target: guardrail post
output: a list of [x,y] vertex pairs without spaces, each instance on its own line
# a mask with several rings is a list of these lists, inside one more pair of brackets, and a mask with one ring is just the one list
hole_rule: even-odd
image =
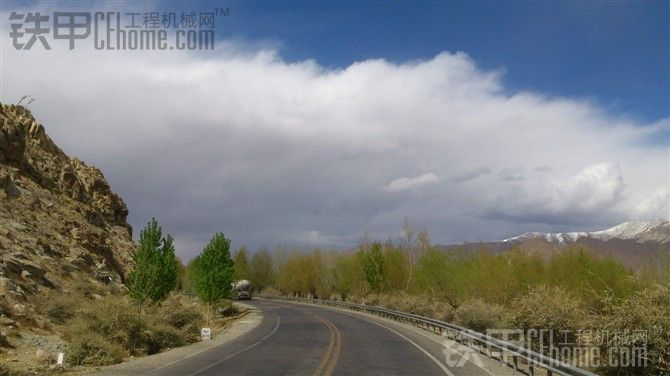
[[515,375],[518,371],[518,357],[515,355],[513,355],[513,368]]

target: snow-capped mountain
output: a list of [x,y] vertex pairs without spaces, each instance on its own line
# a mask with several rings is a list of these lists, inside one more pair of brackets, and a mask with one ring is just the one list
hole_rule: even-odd
[[524,241],[530,239],[543,239],[549,242],[563,244],[575,242],[581,238],[588,238],[606,241],[613,239],[631,240],[638,243],[653,242],[662,244],[666,243],[670,243],[670,222],[665,219],[661,219],[654,221],[636,221],[626,222],[605,230],[592,232],[543,233],[537,232],[529,232],[519,236],[502,240],[499,242],[506,243]]

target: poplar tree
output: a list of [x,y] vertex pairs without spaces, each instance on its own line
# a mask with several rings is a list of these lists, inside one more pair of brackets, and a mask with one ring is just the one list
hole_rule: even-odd
[[251,258],[249,264],[250,281],[251,281],[253,289],[260,292],[265,288],[271,285],[274,281],[273,262],[272,255],[265,249],[261,249],[255,253]]
[[153,217],[140,234],[139,246],[132,256],[134,263],[134,267],[128,276],[127,283],[131,297],[140,304],[150,301],[155,302],[162,301],[176,287],[178,271],[178,266],[173,243],[173,237],[169,235],[163,237],[161,228]]
[[238,251],[235,253],[234,260],[234,280],[246,280],[250,278],[249,274],[249,264],[248,260],[247,251],[245,247],[240,247]]
[[209,304],[218,302],[224,299],[230,298],[234,272],[234,264],[230,256],[230,240],[226,239],[222,233],[216,233],[207,246],[202,250],[201,254],[192,261],[191,265],[194,287],[200,299]]
[[361,250],[358,254],[359,259],[366,281],[371,289],[378,292],[383,288],[385,281],[384,277],[385,275],[384,271],[385,267],[384,257],[382,253],[382,246],[380,242],[373,242],[371,245],[369,250]]

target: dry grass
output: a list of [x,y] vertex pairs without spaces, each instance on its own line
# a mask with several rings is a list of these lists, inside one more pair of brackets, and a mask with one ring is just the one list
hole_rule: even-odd
[[199,341],[200,328],[204,322],[204,308],[195,299],[179,295],[171,295],[164,301],[158,304],[141,306],[137,305],[126,296],[116,294],[108,289],[104,291],[96,286],[80,282],[69,293],[50,291],[37,298],[42,304],[34,304],[42,316],[49,319],[63,334],[69,345],[67,362],[73,365],[96,366],[118,363],[129,356],[141,356]]
[[17,369],[8,365],[2,364],[0,364],[0,376],[26,376],[30,374],[20,369]]
[[[90,301],[77,312],[76,317],[69,324],[69,333],[73,344],[81,343],[80,338],[87,338],[86,346],[75,348],[84,351],[81,357],[74,350],[70,350],[72,364],[93,365],[116,363],[128,355],[138,356],[151,354],[197,341],[203,320],[199,307],[186,301],[184,297],[174,296],[159,304],[142,307],[134,304],[126,297],[109,296],[99,300]],[[101,352],[110,356],[95,356],[90,347],[100,344],[90,334],[96,335],[118,348],[100,348]],[[119,348],[123,351],[124,356],[119,356]]]

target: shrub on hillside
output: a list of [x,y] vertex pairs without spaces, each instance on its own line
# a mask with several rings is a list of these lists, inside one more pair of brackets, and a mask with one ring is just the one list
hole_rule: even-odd
[[156,307],[150,312],[154,318],[153,322],[160,324],[164,324],[173,327],[179,331],[184,343],[190,343],[197,342],[200,337],[200,329],[204,321],[203,316],[197,305],[191,303],[183,297],[175,295],[171,295],[166,300]]
[[104,338],[121,346],[133,355],[139,355],[146,352],[146,339],[147,321],[141,317],[139,307],[133,305],[126,297],[106,297],[106,298],[90,302],[83,306],[76,320],[72,321],[71,330],[73,336],[88,333],[97,333]]
[[146,340],[146,353],[149,355],[157,353],[163,350],[182,346],[186,343],[182,332],[176,328],[169,325],[158,323],[159,324],[154,324],[145,332]]
[[118,345],[129,354],[136,356],[157,353],[167,348],[171,348],[198,341],[200,326],[204,320],[198,308],[178,297],[172,296],[161,304],[146,306],[140,312],[140,306],[135,305],[126,297],[117,297],[111,296],[98,300],[90,300],[77,312],[76,319],[71,320],[70,328],[68,332],[72,343],[76,343],[89,334],[94,334],[111,343]]
[[454,323],[479,332],[485,333],[487,329],[500,328],[505,327],[505,321],[504,308],[498,305],[487,303],[480,299],[471,299],[466,301],[457,308],[454,313]]
[[75,317],[77,310],[88,303],[88,299],[78,294],[57,292],[58,291],[50,291],[43,295],[36,297],[36,304],[34,304],[38,312],[51,319],[52,322],[58,324],[64,324],[74,317]]
[[69,347],[68,356],[68,362],[73,365],[98,366],[113,364],[121,362],[126,355],[124,349],[117,343],[111,342],[100,334],[92,333],[86,333],[75,338]]

